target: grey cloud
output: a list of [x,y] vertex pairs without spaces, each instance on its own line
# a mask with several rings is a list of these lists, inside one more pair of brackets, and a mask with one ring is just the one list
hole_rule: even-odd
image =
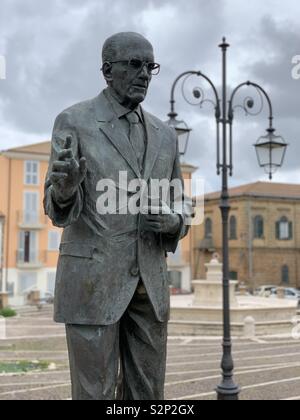
[[[274,110],[275,118],[274,124],[278,131],[286,140],[289,144],[284,166],[275,177],[275,179],[280,177],[280,172],[299,171],[299,163],[300,145],[299,141],[300,123],[299,115],[300,103],[300,82],[293,80],[291,74],[292,66],[291,62],[292,58],[300,49],[300,34],[297,27],[292,21],[279,23],[269,16],[262,18],[256,40],[257,45],[259,41],[264,47],[265,57],[257,62],[254,59],[252,63],[245,66],[240,69],[244,74],[247,70],[251,78],[256,80],[264,86],[268,92],[271,98]],[[243,162],[242,156],[247,152],[245,145],[247,137],[251,136],[252,131],[245,132],[245,137],[242,138],[238,145],[238,162]],[[266,108],[261,116],[256,120],[265,128],[268,112]],[[253,160],[244,162],[241,166],[242,173],[252,168]],[[289,181],[293,183],[293,178]]]
[[[47,4],[32,0],[25,3],[16,0],[11,2],[6,1],[4,7],[7,19],[12,15],[14,23],[12,28],[7,28],[6,47],[7,52],[8,78],[2,89],[2,97],[5,101],[4,120],[27,132],[42,133],[49,130],[55,116],[61,109],[75,102],[97,94],[104,85],[100,72],[100,52],[103,41],[113,32],[125,30],[136,30],[146,34],[152,30],[140,25],[140,18],[142,11],[163,9],[169,4],[173,7],[171,2],[162,2],[144,1],[142,7],[139,1],[121,1],[111,2],[106,0],[101,2],[93,1],[84,2],[56,1]],[[205,2],[192,1],[187,4],[180,0],[174,9],[183,19],[179,26],[177,21],[172,21],[165,33],[163,28],[153,34],[153,42],[161,58],[165,60],[165,69],[160,80],[156,86],[162,92],[166,102],[157,101],[154,89],[148,101],[150,108],[163,115],[166,111],[167,101],[172,77],[176,75],[178,70],[174,68],[174,62],[182,62],[182,69],[186,68],[187,62],[192,64],[193,46],[189,41],[189,37],[198,35],[197,23],[205,24],[205,13],[199,18],[190,19],[193,7],[196,15],[201,3],[208,12]],[[172,54],[167,55],[158,48],[164,38]],[[171,64],[168,64],[168,57],[172,57]],[[173,66],[173,74],[168,71]],[[206,27],[202,32],[208,32]]]
[[[105,86],[100,71],[100,52],[103,41],[114,32],[132,30],[143,33],[154,45],[157,60],[162,64],[161,74],[153,80],[145,106],[149,110],[165,120],[169,109],[169,98],[171,85],[176,76],[185,70],[200,69],[208,73],[219,87],[221,62],[220,51],[218,45],[223,35],[228,34],[232,46],[229,57],[229,84],[238,81],[253,79],[267,87],[273,100],[278,128],[290,142],[292,152],[287,157],[286,171],[298,168],[297,156],[299,151],[297,140],[299,129],[298,119],[300,82],[291,79],[291,57],[299,53],[300,37],[294,16],[290,16],[290,21],[279,23],[280,16],[273,12],[277,19],[258,11],[249,16],[249,23],[245,21],[245,15],[240,17],[235,14],[235,26],[231,21],[233,2],[229,0],[179,0],[175,1],[103,0],[53,0],[49,2],[34,0],[2,0],[0,19],[0,54],[6,54],[8,80],[0,82],[0,118],[6,129],[16,133],[16,144],[23,141],[20,132],[24,132],[27,139],[38,135],[50,137],[54,118],[61,110],[75,102],[94,96]],[[220,184],[215,172],[215,131],[213,121],[213,113],[209,105],[200,110],[185,103],[178,88],[176,95],[176,108],[180,116],[192,125],[193,130],[186,160],[200,167],[197,174],[207,177],[209,189],[218,189]],[[251,147],[255,140],[266,128],[266,112],[254,119],[245,119],[242,114],[237,113],[235,131],[235,176],[232,180],[233,184],[255,180],[261,176],[261,171],[257,166],[255,154]],[[0,138],[1,148],[12,146]],[[205,84],[201,83],[206,93]],[[259,0],[255,0],[259,8]]]

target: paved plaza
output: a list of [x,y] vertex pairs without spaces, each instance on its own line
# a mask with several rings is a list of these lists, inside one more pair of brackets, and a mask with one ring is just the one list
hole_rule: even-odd
[[[10,373],[0,374],[0,400],[70,400],[70,384],[64,327],[53,323],[52,318],[52,307],[44,307],[41,312],[34,308],[25,311],[17,318],[7,320],[7,340],[0,340],[0,360],[2,364],[17,361],[33,361],[46,362],[50,366],[47,370],[25,373]],[[300,341],[287,337],[264,337],[254,341],[244,340],[234,340],[235,377],[242,390],[241,399],[250,400],[300,400]],[[221,340],[202,337],[171,337],[168,343],[168,355],[166,385],[166,399],[183,400],[193,399],[198,400],[215,399],[214,389],[219,382],[220,376]]]

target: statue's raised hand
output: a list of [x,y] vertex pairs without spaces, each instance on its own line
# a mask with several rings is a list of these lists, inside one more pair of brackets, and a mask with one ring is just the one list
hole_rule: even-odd
[[78,162],[74,156],[72,148],[72,143],[73,141],[72,136],[67,136],[64,147],[58,155],[58,160],[53,162],[52,169],[50,176],[50,180],[52,184],[55,196],[59,201],[67,201],[76,193],[78,186],[82,183],[86,176],[87,171],[86,160],[83,156]]

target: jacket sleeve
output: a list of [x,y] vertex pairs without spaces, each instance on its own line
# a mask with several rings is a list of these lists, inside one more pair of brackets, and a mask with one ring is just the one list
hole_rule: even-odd
[[175,182],[176,187],[174,190],[176,194],[171,194],[171,209],[174,213],[180,215],[181,223],[177,233],[172,235],[168,234],[162,234],[162,243],[163,249],[167,252],[171,252],[175,253],[178,245],[179,241],[183,238],[188,234],[191,223],[191,219],[193,215],[192,199],[188,197],[184,194],[184,183],[181,171],[179,154],[178,141],[176,134],[174,132],[174,136],[176,136],[176,154],[173,169],[171,180],[173,182]]
[[79,160],[80,158],[79,154],[78,137],[75,129],[70,122],[70,114],[66,111],[57,117],[54,126],[51,144],[51,154],[48,171],[46,176],[44,198],[44,209],[45,213],[52,221],[54,226],[64,228],[77,221],[82,211],[84,198],[82,186],[78,187],[76,192],[72,198],[66,201],[58,200],[55,195],[53,189],[50,179],[50,175],[52,170],[52,166],[54,161],[58,160],[58,153],[64,148],[64,144],[67,136],[72,135],[73,141],[72,146],[75,159]]

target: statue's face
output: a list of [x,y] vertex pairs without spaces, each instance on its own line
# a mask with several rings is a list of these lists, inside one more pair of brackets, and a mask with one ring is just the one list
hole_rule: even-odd
[[139,68],[138,64],[142,62],[145,63],[154,63],[154,56],[151,44],[143,40],[129,40],[127,45],[120,48],[116,58],[112,61],[118,61],[111,64],[111,78],[110,85],[115,91],[120,101],[120,103],[129,108],[134,108],[145,99],[152,76],[146,65]]

